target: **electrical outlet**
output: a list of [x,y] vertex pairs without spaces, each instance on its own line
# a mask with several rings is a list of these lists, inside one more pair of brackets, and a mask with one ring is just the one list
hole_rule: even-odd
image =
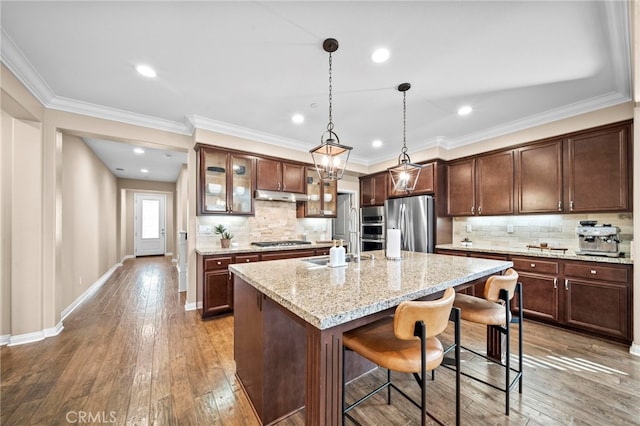
[[472,231],[472,225],[468,224],[466,226],[466,231],[467,233],[471,233]]
[[512,224],[508,224],[510,225],[507,225],[507,233],[514,233],[514,226]]
[[199,225],[199,233],[202,234],[209,234],[212,232],[212,228],[211,225]]

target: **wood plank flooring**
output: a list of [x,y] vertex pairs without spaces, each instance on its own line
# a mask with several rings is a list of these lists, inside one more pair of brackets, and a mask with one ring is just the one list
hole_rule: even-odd
[[[0,424],[5,425],[114,424],[125,425],[255,425],[259,423],[234,375],[233,346],[233,316],[227,316],[202,322],[196,312],[184,312],[184,297],[177,292],[177,276],[173,264],[163,257],[128,259],[108,282],[65,320],[63,332],[58,336],[27,345],[0,348]],[[533,323],[525,322],[525,370],[523,394],[514,393],[511,398],[511,416],[503,415],[504,395],[490,388],[466,378],[462,379],[462,425],[640,425],[640,358],[631,356],[627,347]],[[418,410],[396,393],[390,407],[382,396],[377,396],[356,410],[354,416],[364,425],[399,425],[418,424]],[[453,372],[442,368],[437,370],[436,380],[429,383],[429,411],[447,424],[453,424]],[[377,371],[359,379],[348,386],[348,398],[354,399],[383,378],[383,372]],[[463,323],[463,341],[476,348],[483,349],[485,328]],[[493,367],[466,351],[463,355],[465,370],[496,376]],[[417,385],[410,376],[393,375],[411,395],[418,395]],[[304,425],[304,411],[282,421],[282,425]]]

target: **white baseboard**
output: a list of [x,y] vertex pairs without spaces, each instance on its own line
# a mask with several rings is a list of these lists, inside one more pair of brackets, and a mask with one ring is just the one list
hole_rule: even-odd
[[13,346],[36,342],[41,341],[48,337],[52,337],[57,335],[64,329],[63,324],[61,320],[55,327],[43,329],[43,330],[35,332],[18,335],[1,336],[4,338],[8,336],[7,346]]
[[58,335],[64,328],[63,324],[61,318],[61,320],[55,327],[49,328],[43,330],[44,336],[45,338],[50,337],[52,337]]
[[185,303],[185,311],[191,311],[202,308],[202,303],[201,301],[199,302],[191,302]]
[[635,356],[640,356],[640,344],[632,343],[631,347],[630,348],[629,353]]
[[10,340],[11,335],[1,335],[0,338],[0,346],[3,346],[8,344]]
[[93,284],[84,292],[77,298],[66,308],[62,311],[61,316],[61,321],[63,320],[87,298],[98,289],[112,276],[116,269],[122,266],[122,263],[116,264],[104,274]]
[[125,255],[121,260],[121,264],[128,259],[135,258],[135,255]]
[[166,251],[165,256],[173,256],[173,253],[171,252],[167,252]]

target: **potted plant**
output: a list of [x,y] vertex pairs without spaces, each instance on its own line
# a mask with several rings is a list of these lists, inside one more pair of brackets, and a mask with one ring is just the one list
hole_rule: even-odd
[[220,224],[214,228],[215,235],[216,234],[221,236],[221,247],[224,248],[228,248],[230,247],[231,239],[233,238],[233,234],[230,233],[224,225]]

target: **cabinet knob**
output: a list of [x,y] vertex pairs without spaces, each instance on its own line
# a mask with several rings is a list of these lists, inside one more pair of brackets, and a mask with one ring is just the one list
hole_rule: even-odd
[[482,207],[480,207],[482,206],[478,207],[478,214],[482,214]]
[[590,270],[590,273],[594,275],[598,274],[597,273],[597,270]]
[[536,264],[535,263],[531,263],[530,267],[533,268],[537,267],[536,266]]
[[250,259],[246,259],[247,264],[249,261],[250,263]]
[[220,265],[221,265],[221,261],[218,261],[217,264]]
[[471,208],[471,213],[472,215],[476,213],[473,212],[475,212],[475,208],[473,205]]

